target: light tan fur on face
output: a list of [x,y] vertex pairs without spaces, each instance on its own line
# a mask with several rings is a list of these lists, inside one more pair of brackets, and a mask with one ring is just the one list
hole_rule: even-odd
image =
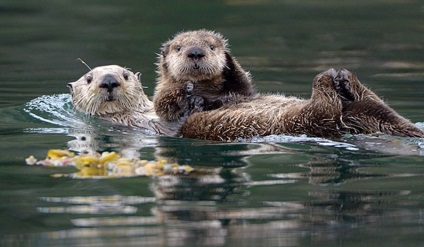
[[[139,80],[135,74],[127,69],[116,65],[98,67],[90,71],[75,82],[70,83],[71,91],[74,106],[79,110],[88,114],[100,116],[119,112],[135,110],[140,104],[145,106],[147,110],[152,108],[151,102],[147,100],[147,97],[144,93]],[[105,88],[102,88],[101,85],[108,78],[114,78],[119,85],[110,92]]]
[[[161,69],[167,68],[168,72],[166,73],[160,72],[161,75],[168,75],[174,78],[174,80],[184,82],[188,80],[193,81],[212,79],[221,73],[224,69],[226,60],[225,56],[225,52],[229,52],[227,45],[227,41],[221,34],[205,30],[197,30],[178,34],[174,38],[163,45],[162,53],[167,55],[160,57],[160,64],[164,65]],[[194,47],[198,47],[201,48],[207,58],[194,61],[187,57],[187,52]]]
[[235,58],[231,55],[227,46],[227,40],[220,34],[213,31],[201,29],[203,30],[190,31],[177,34],[174,38],[164,43],[159,56],[157,85],[155,89],[154,102],[155,112],[163,119],[169,121],[181,121],[194,112],[211,110],[245,100],[256,93],[250,77],[250,74],[244,70]]
[[[140,73],[134,73],[127,69],[117,65],[109,65],[94,68],[75,82],[68,83],[73,103],[76,109],[84,113],[117,123],[122,125],[138,127],[146,129],[157,134],[175,135],[178,131],[181,125],[180,123],[169,123],[161,121],[154,111],[153,104],[144,93],[139,78]],[[106,86],[112,82],[113,86],[108,87]]]

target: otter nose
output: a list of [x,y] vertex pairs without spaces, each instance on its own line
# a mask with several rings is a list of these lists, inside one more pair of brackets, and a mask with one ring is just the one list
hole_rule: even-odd
[[115,77],[111,75],[106,75],[108,76],[105,76],[99,86],[101,88],[105,88],[110,94],[113,90],[113,89],[120,86],[120,84],[116,79]]
[[194,48],[189,49],[187,53],[187,56],[192,59],[200,59],[205,56],[204,52],[201,48],[197,47],[192,47]]

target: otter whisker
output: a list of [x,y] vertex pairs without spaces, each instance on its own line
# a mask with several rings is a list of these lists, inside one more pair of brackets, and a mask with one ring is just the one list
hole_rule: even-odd
[[[87,74],[83,76],[77,81],[73,83],[73,87],[72,102],[76,109],[83,112],[88,116],[96,116],[117,123],[130,126],[134,126],[142,128],[149,132],[162,133],[166,132],[173,135],[176,134],[180,125],[169,123],[165,123],[156,130],[147,124],[148,119],[157,118],[153,108],[153,104],[144,93],[140,80],[140,73],[134,73],[129,70],[119,66],[113,65],[109,65],[90,69],[89,73],[92,77],[92,81],[87,84]],[[119,85],[110,89],[104,89],[106,78],[108,84],[112,78],[117,81]],[[124,78],[124,73],[128,73],[128,78]],[[89,68],[80,58],[79,60]],[[159,128],[165,128],[162,130]]]
[[92,69],[88,64],[84,62],[81,58],[77,58],[77,60],[78,60],[82,63],[91,71]]

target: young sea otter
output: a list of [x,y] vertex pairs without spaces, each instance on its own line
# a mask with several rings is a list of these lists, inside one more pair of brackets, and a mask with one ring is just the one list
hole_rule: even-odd
[[216,109],[220,107],[244,100],[255,94],[249,73],[243,70],[235,58],[231,56],[227,44],[227,40],[220,34],[212,31],[204,30],[196,30],[177,34],[173,39],[164,43],[162,47],[161,54],[159,55],[157,84],[153,101],[156,113],[164,120],[171,121],[181,120],[186,117],[197,111]]
[[399,115],[370,90],[360,83],[357,77],[345,69],[338,70],[330,69],[317,75],[313,81],[312,97],[308,100],[280,95],[256,95],[252,100],[231,105],[226,107],[211,111],[195,113],[188,118],[181,131],[182,136],[186,137],[212,140],[231,141],[241,138],[247,138],[277,134],[299,135],[304,134],[311,136],[330,138],[336,138],[346,133],[362,133],[367,134],[379,132],[392,135],[415,137],[424,137],[424,132],[408,120]]

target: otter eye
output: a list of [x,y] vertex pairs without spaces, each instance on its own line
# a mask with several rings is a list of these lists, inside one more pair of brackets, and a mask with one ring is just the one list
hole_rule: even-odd
[[93,79],[91,75],[88,75],[86,78],[87,83],[90,84],[91,83]]
[[210,45],[210,49],[213,51],[215,48],[215,46],[214,45]]
[[129,77],[128,73],[126,71],[125,73],[124,71],[123,76],[126,81],[128,81]]
[[178,44],[175,48],[175,49],[178,53],[180,51],[182,47],[179,45]]

